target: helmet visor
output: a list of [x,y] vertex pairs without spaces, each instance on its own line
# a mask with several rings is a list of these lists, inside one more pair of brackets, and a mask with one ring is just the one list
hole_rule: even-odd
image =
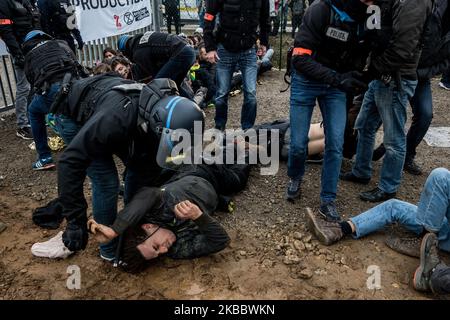
[[159,146],[156,159],[158,164],[161,168],[173,170],[179,170],[182,165],[197,164],[195,155],[201,155],[202,141],[202,135],[195,135],[185,129],[172,129],[164,128],[161,135]]

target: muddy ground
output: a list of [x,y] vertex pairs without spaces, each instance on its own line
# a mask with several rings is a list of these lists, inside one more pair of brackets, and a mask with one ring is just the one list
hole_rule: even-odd
[[[0,123],[0,220],[8,224],[8,229],[0,235],[0,299],[424,299],[432,297],[416,293],[411,286],[411,276],[419,260],[397,254],[384,245],[385,230],[361,240],[348,239],[330,247],[324,247],[311,237],[305,227],[304,219],[306,207],[317,208],[319,203],[320,166],[309,165],[304,182],[302,199],[294,204],[288,203],[282,198],[287,180],[285,163],[276,176],[261,176],[257,168],[253,169],[247,189],[235,197],[237,209],[233,214],[218,214],[218,218],[230,233],[232,240],[230,246],[218,254],[194,260],[178,261],[163,258],[140,275],[125,274],[98,258],[98,250],[94,241],[89,241],[88,249],[65,260],[55,261],[33,257],[29,249],[34,242],[46,240],[58,232],[42,230],[31,222],[31,210],[44,204],[56,196],[56,172],[33,172],[31,166],[36,153],[28,148],[29,142],[16,138],[14,116],[6,116]],[[278,93],[283,86],[281,73],[273,71],[264,76],[258,88],[258,123],[287,117],[289,93]],[[421,188],[429,172],[434,168],[449,165],[450,149],[430,148],[423,142],[420,146],[417,159],[426,172],[423,176],[417,177],[406,174],[397,198],[412,202],[417,202]],[[373,204],[361,202],[357,197],[362,187],[349,183],[340,183],[337,204],[342,215],[349,217],[370,208]],[[435,80],[433,84],[435,108],[434,126],[448,126],[450,122],[449,93],[439,89]],[[67,268],[72,265],[80,266],[81,273],[81,290],[70,290],[65,286],[68,277]],[[381,270],[381,290],[367,289],[367,267],[377,265]],[[242,94],[231,99],[229,126],[238,127]],[[375,163],[375,176],[367,189],[374,187],[380,170],[380,163]],[[210,125],[213,117],[213,110],[207,110]],[[347,159],[342,166],[349,168],[351,164]],[[316,110],[315,121],[321,118]]]

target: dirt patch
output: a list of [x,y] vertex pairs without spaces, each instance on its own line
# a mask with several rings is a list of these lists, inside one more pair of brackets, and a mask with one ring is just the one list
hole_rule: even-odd
[[[332,247],[324,247],[311,237],[304,224],[305,207],[317,208],[319,202],[320,166],[311,165],[307,170],[301,201],[291,204],[282,200],[286,181],[286,167],[284,163],[276,176],[261,176],[256,168],[252,171],[248,187],[234,199],[238,209],[231,215],[219,214],[218,218],[230,233],[232,240],[230,247],[217,254],[195,260],[179,261],[163,258],[141,275],[131,275],[120,272],[98,258],[98,251],[94,241],[90,241],[87,249],[66,260],[52,261],[32,257],[30,250],[32,243],[50,238],[57,232],[39,229],[31,221],[31,210],[56,196],[56,172],[32,172],[31,165],[36,153],[28,148],[29,143],[15,137],[15,122],[13,116],[7,116],[0,124],[0,220],[8,224],[8,229],[0,235],[0,298],[7,299],[263,299],[417,299],[430,298],[414,291],[409,282],[419,260],[396,254],[384,245],[384,231],[360,240],[347,239]],[[273,71],[266,75],[258,87],[258,123],[288,117],[289,93],[278,93],[284,86],[281,73]],[[417,203],[425,178],[431,170],[440,166],[449,166],[450,149],[432,148],[422,142],[417,159],[426,171],[420,178],[406,174],[399,192],[399,199]],[[370,208],[371,204],[360,201],[357,196],[360,188],[352,183],[340,183],[337,203],[340,211],[346,218]],[[448,92],[438,89],[433,81],[435,112],[433,126],[448,126],[450,122]],[[367,289],[367,267],[374,264],[381,268],[381,290],[373,291]],[[81,271],[81,290],[69,290],[66,286],[69,265],[78,265]],[[239,127],[242,94],[231,99],[229,127]],[[212,124],[214,110],[207,110],[208,124]],[[381,163],[375,163],[375,175],[379,173]],[[367,189],[374,186],[378,179],[376,175]],[[349,168],[351,163],[344,160],[343,168]],[[313,118],[318,121],[321,115],[316,111]],[[86,183],[86,193],[90,189]]]

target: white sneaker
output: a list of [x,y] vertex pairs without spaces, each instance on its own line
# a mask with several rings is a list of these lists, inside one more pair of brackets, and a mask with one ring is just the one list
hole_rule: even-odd
[[64,259],[71,255],[73,252],[66,248],[62,240],[63,231],[60,231],[57,235],[45,242],[40,243],[36,243],[31,247],[31,251],[34,256],[47,258],[54,259],[60,258]]
[[440,87],[445,90],[449,90],[450,92],[450,87],[446,86],[443,82],[439,82],[439,87]]

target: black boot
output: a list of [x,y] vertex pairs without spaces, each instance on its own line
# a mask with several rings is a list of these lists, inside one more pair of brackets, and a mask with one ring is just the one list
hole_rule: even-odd
[[404,165],[403,170],[413,175],[422,175],[422,173],[423,173],[421,168],[414,160],[414,158],[407,158],[405,161]]

